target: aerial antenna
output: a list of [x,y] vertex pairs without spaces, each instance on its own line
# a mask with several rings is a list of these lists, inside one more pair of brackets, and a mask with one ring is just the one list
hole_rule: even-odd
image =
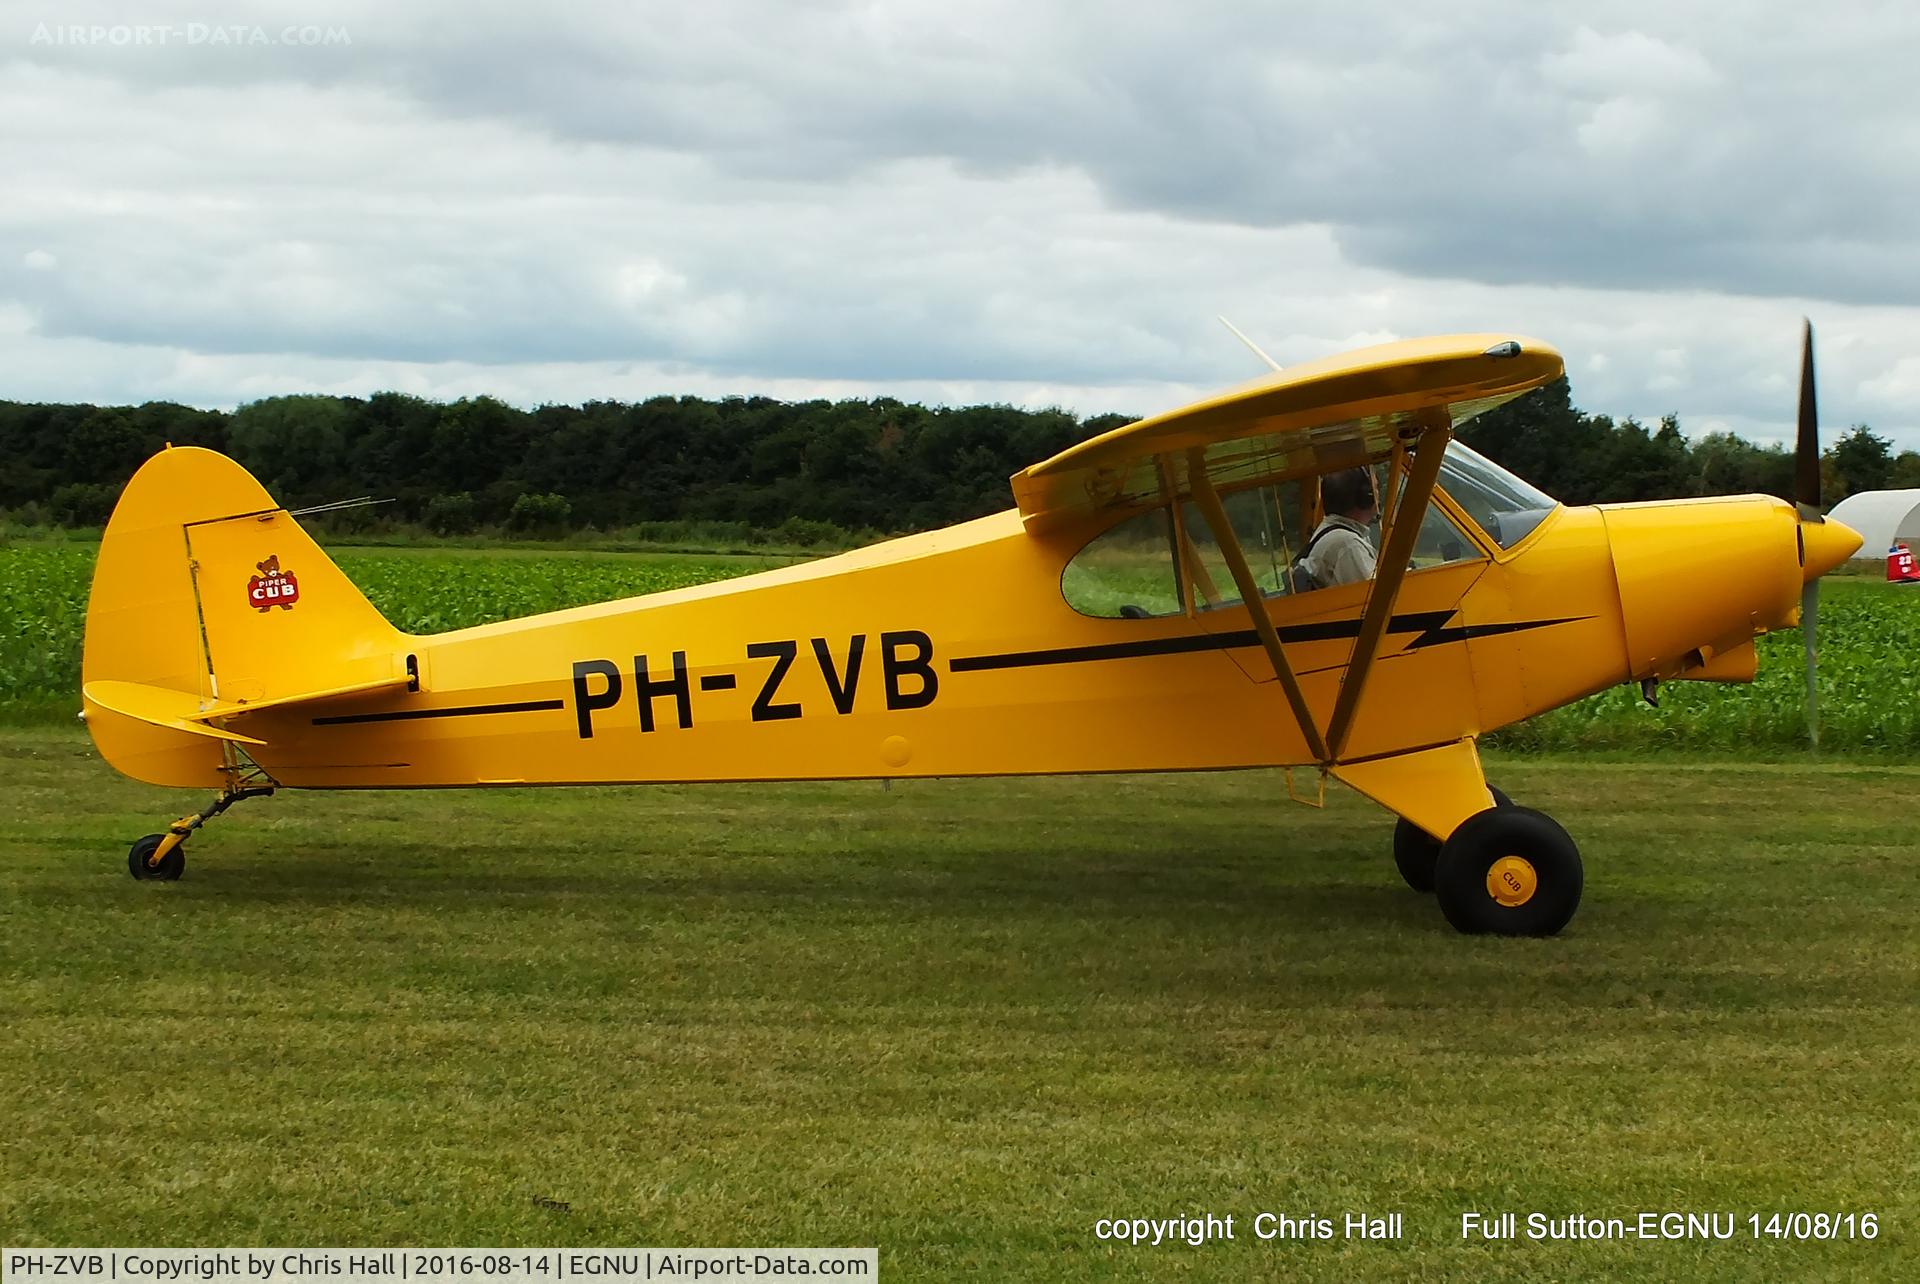
[[1237,338],[1266,364],[1271,370],[1280,371],[1283,367],[1229,320],[1223,314],[1216,318]]
[[363,507],[395,502],[392,498],[375,499],[369,495],[355,498],[330,502],[295,510],[288,510],[288,516],[298,517],[359,507]]

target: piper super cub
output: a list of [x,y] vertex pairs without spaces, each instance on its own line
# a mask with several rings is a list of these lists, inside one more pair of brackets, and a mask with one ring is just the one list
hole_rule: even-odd
[[[1568,508],[1451,438],[1461,424],[1562,374],[1561,354],[1531,338],[1475,333],[1399,342],[1280,370],[1219,395],[1098,435],[1014,475],[1012,510],[797,567],[425,637],[396,631],[244,468],[204,448],[168,448],[147,461],[124,490],[102,540],[87,618],[82,714],[101,753],[121,773],[156,784],[217,790],[210,805],[133,844],[128,868],[142,880],[180,877],[186,836],[237,800],[274,790],[740,781],[1300,768],[1316,773],[1311,802],[1331,775],[1399,816],[1393,851],[1401,874],[1461,931],[1547,936],[1570,921],[1583,891],[1582,859],[1561,825],[1488,789],[1475,745],[1479,735],[1622,682],[1753,679],[1758,633],[1799,622],[1816,578],[1851,555],[1860,537],[1820,516],[1809,335],[1799,438],[1799,507],[1766,495]],[[1321,477],[1358,467],[1377,478],[1376,574],[1361,581],[1309,588],[1297,556],[1322,518]]]

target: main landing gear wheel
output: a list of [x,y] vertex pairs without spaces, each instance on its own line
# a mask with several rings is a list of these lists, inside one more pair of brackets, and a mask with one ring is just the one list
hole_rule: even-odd
[[179,879],[184,869],[184,841],[177,843],[155,864],[151,860],[166,835],[150,834],[136,840],[129,851],[128,860],[129,873],[137,880],[175,881]]
[[1442,846],[1435,870],[1438,904],[1450,923],[1462,933],[1519,936],[1549,936],[1558,933],[1575,914],[1583,888],[1583,867],[1576,845],[1559,824],[1543,813],[1516,805],[1485,810],[1464,821]]
[[[1395,863],[1408,886],[1417,892],[1430,893],[1435,891],[1435,869],[1442,846],[1442,842],[1402,817],[1395,827],[1393,846]],[[1497,807],[1512,807],[1512,801],[1499,788],[1488,786]]]

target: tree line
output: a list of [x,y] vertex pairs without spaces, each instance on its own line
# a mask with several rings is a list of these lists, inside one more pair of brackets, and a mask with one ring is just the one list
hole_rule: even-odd
[[[544,535],[710,523],[742,532],[782,532],[791,543],[819,542],[838,532],[896,532],[936,527],[1007,508],[1011,473],[1131,418],[1004,406],[928,407],[892,399],[786,402],[764,397],[658,397],[637,403],[599,401],[522,410],[486,396],[443,403],[389,391],[364,398],[303,395],[266,398],[227,412],[153,401],[136,407],[0,402],[0,509],[14,522],[85,527],[103,524],[125,479],[164,443],[204,445],[235,457],[291,508],[368,494],[394,502],[345,514],[348,529],[386,526],[460,535],[487,528]],[[1791,497],[1791,452],[1719,432],[1689,442],[1671,415],[1653,427],[1578,410],[1564,378],[1466,425],[1461,438],[1556,497],[1576,504],[1757,491]],[[1823,458],[1829,504],[1857,490],[1920,485],[1920,452],[1900,452],[1862,424],[1834,440]]]

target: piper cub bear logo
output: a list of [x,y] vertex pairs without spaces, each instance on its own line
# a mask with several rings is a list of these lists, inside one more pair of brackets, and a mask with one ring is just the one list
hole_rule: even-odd
[[296,576],[292,572],[282,570],[276,554],[257,564],[258,573],[247,582],[249,603],[264,614],[275,606],[290,610],[299,598],[299,590]]

